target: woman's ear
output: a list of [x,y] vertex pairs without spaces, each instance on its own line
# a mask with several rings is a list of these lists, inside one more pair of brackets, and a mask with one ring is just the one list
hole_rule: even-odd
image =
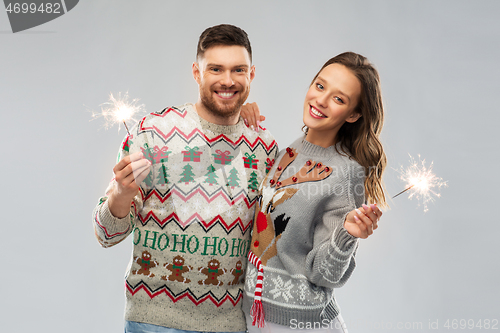
[[346,122],[353,123],[355,122],[362,116],[361,113],[355,112],[353,112],[346,120]]

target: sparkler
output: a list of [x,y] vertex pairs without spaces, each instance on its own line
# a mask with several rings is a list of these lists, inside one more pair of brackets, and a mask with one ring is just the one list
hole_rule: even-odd
[[123,95],[119,93],[117,98],[114,97],[112,93],[110,93],[109,100],[101,105],[101,112],[96,112],[92,111],[92,118],[94,119],[104,117],[105,121],[104,127],[107,129],[118,123],[118,130],[120,130],[120,124],[123,123],[129,135],[130,133],[126,121],[131,121],[136,122],[135,116],[144,112],[146,107],[142,104],[138,104],[139,99],[133,99],[129,102],[128,92]]
[[411,199],[414,197],[419,201],[420,201],[424,208],[424,212],[428,212],[428,203],[434,201],[435,197],[440,197],[440,194],[433,189],[437,188],[446,187],[447,183],[443,179],[436,176],[432,171],[433,162],[432,161],[428,169],[425,165],[425,160],[421,160],[420,155],[418,155],[418,163],[410,154],[410,160],[411,164],[408,168],[404,169],[401,167],[400,172],[400,179],[407,183],[405,190],[404,190],[392,197],[394,198],[410,190],[408,198]]

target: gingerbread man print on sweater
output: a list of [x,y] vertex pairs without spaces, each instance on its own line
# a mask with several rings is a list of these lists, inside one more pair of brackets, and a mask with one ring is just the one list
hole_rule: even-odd
[[234,277],[233,281],[229,282],[228,285],[234,285],[238,284],[240,276],[242,276],[244,272],[244,271],[242,268],[242,262],[240,261],[238,261],[235,266],[235,268],[231,268],[230,272]]
[[151,259],[151,254],[147,251],[143,251],[141,257],[134,257],[134,262],[138,263],[141,267],[139,270],[134,270],[133,269],[132,274],[140,274],[145,275],[149,277],[153,277],[155,276],[151,271],[150,273],[150,269],[155,267],[159,264],[156,261]]
[[192,266],[185,264],[185,259],[181,256],[177,256],[173,259],[173,263],[168,263],[164,264],[164,267],[172,272],[172,274],[168,276],[162,276],[161,279],[168,281],[176,281],[186,283],[188,283],[192,281],[183,276],[183,273],[193,270]]
[[268,260],[277,255],[277,243],[285,229],[290,217],[287,217],[284,213],[278,216],[273,220],[270,215],[278,206],[295,195],[300,190],[289,186],[303,183],[320,181],[328,177],[332,172],[331,168],[311,160],[308,160],[300,170],[291,177],[280,181],[280,177],[284,170],[294,161],[298,154],[295,149],[287,148],[287,152],[281,159],[275,171],[273,176],[269,181],[267,176],[261,184],[260,189],[260,193],[255,210],[256,217],[252,233],[251,250],[261,261],[265,266]]
[[198,271],[206,275],[207,275],[207,279],[198,281],[199,285],[206,285],[210,284],[218,286],[223,285],[222,281],[218,280],[219,276],[224,275],[222,274],[226,273],[226,269],[222,268],[220,268],[220,263],[217,259],[213,259],[208,262],[208,267],[199,267]]

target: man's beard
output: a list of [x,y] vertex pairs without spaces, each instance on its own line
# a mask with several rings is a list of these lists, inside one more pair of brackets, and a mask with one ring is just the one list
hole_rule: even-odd
[[217,103],[214,98],[211,90],[208,95],[200,91],[200,98],[203,105],[209,112],[218,117],[225,118],[229,118],[239,113],[242,106],[246,100],[249,94],[249,90],[242,92],[238,91],[239,96],[240,95],[236,101],[231,101],[231,103]]

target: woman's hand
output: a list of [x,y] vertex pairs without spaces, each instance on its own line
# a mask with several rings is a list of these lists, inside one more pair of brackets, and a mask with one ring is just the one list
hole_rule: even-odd
[[260,123],[260,122],[265,120],[265,116],[260,115],[260,111],[256,102],[253,103],[247,103],[243,105],[240,112],[240,116],[244,119],[245,124],[253,130],[258,131]]
[[344,223],[344,227],[352,236],[364,239],[368,238],[372,234],[374,230],[378,228],[378,222],[383,213],[379,209],[374,203],[369,206],[363,204],[360,208],[352,211],[348,214]]

